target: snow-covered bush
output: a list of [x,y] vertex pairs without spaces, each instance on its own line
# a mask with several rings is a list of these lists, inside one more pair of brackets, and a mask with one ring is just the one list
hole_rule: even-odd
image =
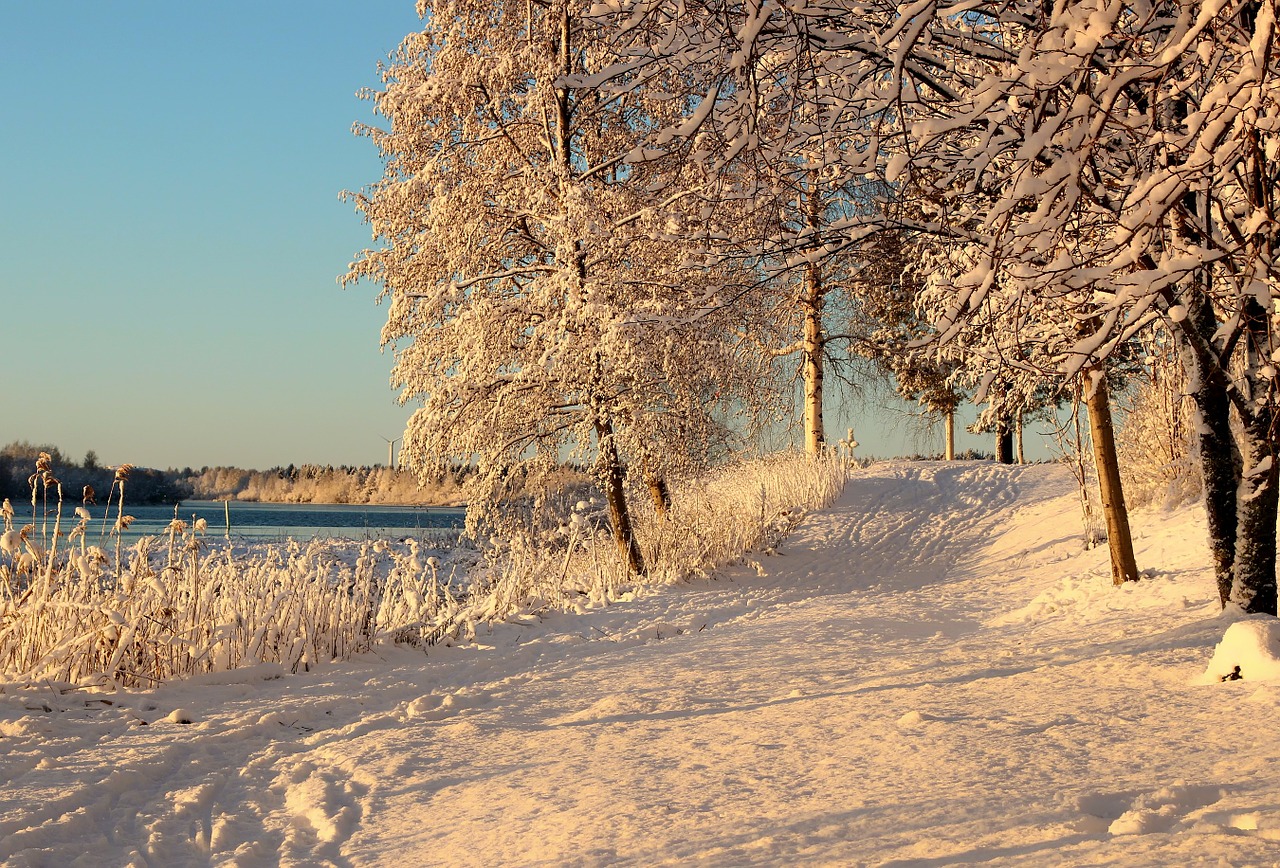
[[671,505],[664,516],[651,501],[637,497],[633,520],[648,570],[644,577],[637,577],[612,541],[600,503],[579,501],[551,534],[513,529],[491,547],[486,568],[476,575],[474,592],[462,617],[473,623],[505,618],[517,612],[540,608],[575,608],[583,602],[602,603],[637,585],[662,585],[709,575],[717,568],[771,551],[809,510],[829,505],[841,492],[848,473],[842,460],[836,456],[813,458],[795,453],[729,464],[700,476],[672,483]]
[[778,544],[807,511],[829,505],[839,494],[847,477],[846,464],[836,456],[813,458],[790,453],[725,467],[679,486],[674,493],[673,508],[665,520],[649,510],[642,512],[646,532],[641,535],[648,557],[665,571],[665,581],[705,575],[720,565],[736,561],[747,554],[768,552]]
[[1130,506],[1175,506],[1199,496],[1201,489],[1200,470],[1193,454],[1193,407],[1188,397],[1183,369],[1169,341],[1163,340],[1149,347],[1148,366],[1143,376],[1126,391],[1119,402],[1122,421],[1117,437],[1117,449],[1126,498]]
[[384,543],[365,542],[352,552],[351,544],[335,541],[269,545],[238,553],[227,547],[210,552],[196,530],[176,521],[167,540],[145,537],[123,552],[118,570],[106,569],[112,556],[93,545],[25,575],[8,563],[0,566],[0,671],[8,678],[144,688],[176,677],[271,662],[291,671],[365,651],[393,630],[447,611],[449,591],[439,586],[432,559],[424,559],[415,540],[393,549]]

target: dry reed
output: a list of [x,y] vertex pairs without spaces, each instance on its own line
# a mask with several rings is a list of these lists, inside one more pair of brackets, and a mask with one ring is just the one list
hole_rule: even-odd
[[[639,583],[666,584],[710,574],[715,568],[770,551],[808,510],[830,504],[842,487],[846,473],[840,461],[784,456],[730,466],[674,487],[673,507],[666,516],[637,508],[636,525],[650,570],[644,578],[630,574],[605,528],[585,502],[574,508],[553,536],[516,532],[487,550],[484,561],[441,578],[441,563],[424,542],[366,541],[349,559],[329,541],[267,545],[238,555],[229,547],[210,549],[199,525],[173,520],[160,547],[151,536],[123,547],[125,464],[105,508],[116,512],[114,527],[93,546],[86,539],[91,513],[83,507],[62,551],[60,487],[47,466],[33,476],[32,523],[15,532],[13,508],[5,502],[0,550],[0,678],[19,683],[51,682],[82,687],[135,688],[202,673],[273,662],[294,673],[318,662],[345,659],[389,641],[423,646],[474,636],[477,625],[540,609],[576,607],[583,598],[604,603]],[[36,539],[36,518],[46,530]]]

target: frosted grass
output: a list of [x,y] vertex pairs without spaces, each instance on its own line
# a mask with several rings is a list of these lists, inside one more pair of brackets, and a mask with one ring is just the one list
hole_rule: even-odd
[[643,587],[692,579],[770,550],[807,512],[833,502],[848,476],[840,461],[789,455],[735,464],[673,487],[673,507],[665,518],[639,507],[635,522],[651,571],[643,578],[629,573],[605,526],[580,503],[553,533],[516,532],[487,544],[483,553],[463,548],[436,548],[428,541],[342,543],[330,540],[236,548],[205,540],[202,526],[174,520],[163,537],[145,537],[129,547],[88,545],[83,532],[69,534],[70,547],[60,548],[60,510],[42,535],[32,524],[16,531],[7,512],[0,564],[0,673],[5,680],[104,688],[144,688],[197,674],[271,663],[294,673],[320,662],[346,659],[390,642],[425,647],[439,642],[471,639],[479,624],[549,609],[574,609],[586,602],[602,604]]

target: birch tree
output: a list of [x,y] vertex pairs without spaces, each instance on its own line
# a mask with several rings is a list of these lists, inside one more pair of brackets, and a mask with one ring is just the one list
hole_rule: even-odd
[[696,170],[678,155],[628,162],[642,134],[677,124],[688,108],[651,76],[646,92],[611,98],[600,89],[601,81],[635,74],[617,66],[577,2],[512,3],[460,1],[419,5],[425,29],[406,38],[383,71],[384,88],[370,95],[388,126],[358,128],[376,144],[386,165],[384,178],[353,198],[380,245],[360,253],[342,282],[368,279],[382,286],[379,299],[390,303],[381,341],[396,355],[392,378],[402,401],[419,403],[406,428],[401,463],[425,479],[447,474],[457,460],[476,466],[466,483],[474,517],[484,515],[510,493],[507,481],[516,466],[523,485],[533,485],[565,456],[591,462],[606,498],[615,540],[634,571],[645,570],[625,493],[632,464],[661,453],[671,463],[700,460],[732,434],[728,420],[750,388],[756,360],[734,348],[734,308],[717,296],[724,284],[716,267],[693,268],[680,226],[707,215],[688,210],[697,190]]
[[[845,276],[857,268],[859,241],[870,233],[869,226],[886,222],[880,214],[887,189],[877,174],[884,133],[899,113],[893,100],[882,100],[878,112],[848,110],[850,89],[884,76],[893,64],[886,56],[832,51],[833,46],[850,48],[855,30],[867,37],[872,17],[861,19],[850,10],[872,11],[873,4],[816,4],[800,8],[767,3],[704,2],[659,4],[624,1],[598,4],[593,10],[620,59],[645,72],[679,69],[696,112],[650,139],[646,154],[660,154],[691,140],[690,156],[710,175],[728,179],[726,194],[755,203],[751,227],[714,249],[719,256],[757,262],[773,298],[774,323],[794,323],[792,334],[762,351],[794,361],[801,386],[803,441],[808,453],[825,449],[826,378],[848,344],[840,334],[841,303],[848,300]],[[628,94],[647,79],[643,77],[605,84],[608,95]],[[875,10],[874,21],[885,21],[894,9],[890,3]]]

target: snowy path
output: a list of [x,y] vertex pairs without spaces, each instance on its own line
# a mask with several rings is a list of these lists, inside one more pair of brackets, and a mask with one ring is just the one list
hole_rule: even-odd
[[1216,615],[1197,511],[1140,518],[1139,559],[1156,574],[1137,588],[1111,590],[1103,551],[1080,552],[1072,482],[1060,468],[891,463],[858,474],[834,508],[810,517],[759,574],[748,568],[590,612],[500,626],[473,647],[395,653],[298,677],[229,676],[132,697],[0,695],[0,863],[16,865],[399,864],[485,865],[824,864],[860,865],[1029,864],[1272,864],[1280,862],[1280,777],[1275,774],[1280,695],[1277,684],[1192,685],[1226,624]]

